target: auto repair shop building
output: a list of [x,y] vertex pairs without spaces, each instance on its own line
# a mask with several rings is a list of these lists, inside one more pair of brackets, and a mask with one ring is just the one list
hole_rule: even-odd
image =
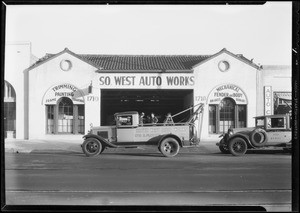
[[[240,54],[233,54],[225,48],[213,55],[106,55],[78,54],[66,49],[56,54],[48,54],[44,57],[34,62],[28,53],[30,44],[7,47],[19,57],[23,54],[24,69],[18,67],[6,66],[5,75],[5,98],[6,133],[13,132],[13,137],[21,139],[81,139],[83,134],[87,133],[91,126],[97,126],[114,125],[114,112],[133,111],[143,112],[148,116],[152,111],[156,114],[160,123],[164,120],[167,113],[175,114],[199,103],[205,103],[201,126],[197,121],[198,130],[201,134],[201,140],[217,139],[220,134],[226,131],[231,127],[247,127],[255,125],[253,117],[258,115],[289,112],[287,108],[277,106],[286,106],[286,102],[291,103],[291,72],[290,67],[276,66],[269,66],[265,68],[257,65]],[[190,112],[185,113],[174,118],[175,122],[183,121],[188,117]],[[15,64],[7,59],[6,64]]]

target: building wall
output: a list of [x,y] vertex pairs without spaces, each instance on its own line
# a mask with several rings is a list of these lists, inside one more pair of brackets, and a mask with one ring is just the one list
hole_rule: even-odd
[[16,95],[16,139],[21,139],[25,138],[26,133],[24,128],[25,124],[24,122],[25,112],[26,109],[24,105],[25,101],[24,97],[24,70],[31,65],[31,42],[17,42],[13,43],[6,43],[5,48],[4,80],[11,84],[15,91]]
[[[219,134],[209,134],[209,116],[208,107],[212,100],[214,91],[220,86],[225,85],[232,85],[238,88],[245,97],[243,98],[247,103],[247,126],[254,126],[254,121],[253,117],[264,114],[265,103],[264,90],[264,86],[271,86],[272,91],[284,91],[291,92],[291,68],[287,66],[264,66],[263,69],[259,69],[226,52],[222,52],[195,66],[193,73],[116,73],[96,73],[97,68],[86,62],[67,52],[63,52],[35,67],[27,69],[31,63],[31,47],[30,43],[6,44],[5,71],[5,80],[9,82],[14,88],[16,92],[17,107],[16,112],[16,130],[18,139],[81,139],[82,135],[75,135],[47,134],[46,129],[46,100],[51,93],[54,86],[64,84],[69,84],[74,86],[79,90],[83,97],[83,101],[85,108],[85,133],[87,133],[91,126],[101,126],[101,89],[178,89],[193,89],[193,96],[185,96],[184,107],[189,107],[190,104],[205,103],[203,118],[197,124],[202,140],[218,139]],[[186,85],[168,85],[165,81],[160,85],[144,85],[140,83],[142,77],[159,77],[164,79],[168,76],[172,76],[194,78]],[[113,80],[116,76],[134,78],[136,83],[125,81],[123,85],[117,84]],[[63,71],[60,66],[61,60],[69,60],[72,64],[72,68],[68,71]],[[218,66],[220,61],[227,61],[230,66],[227,71],[221,72]],[[111,84],[104,85],[102,80],[106,77],[111,78]],[[88,87],[92,85],[92,92],[88,93]]]
[[[197,82],[194,89],[195,103],[202,102],[206,103],[205,107],[201,133],[202,133],[201,138],[205,140],[206,139],[217,139],[219,135],[210,134],[208,129],[209,119],[208,106],[210,102],[210,93],[217,87],[223,85],[229,84],[234,85],[240,88],[244,93],[248,102],[247,107],[247,126],[254,126],[254,120],[252,119],[256,114],[256,106],[257,104],[256,99],[257,87],[256,83],[257,73],[257,69],[245,63],[240,60],[225,53],[223,53],[197,66],[194,70],[196,82]],[[230,66],[228,71],[222,72],[219,70],[218,65],[220,61],[228,61]]]
[[[292,92],[292,73],[291,66],[279,65],[264,65],[262,69],[259,72],[259,84],[260,92],[257,97],[258,101],[258,106],[257,115],[264,115],[265,104],[264,87],[266,86],[270,86],[272,93],[277,92]],[[271,100],[273,106],[274,104],[272,99],[272,101]],[[271,113],[273,114],[273,107]]]
[[[95,74],[96,68],[67,53],[64,53],[28,71],[28,101],[29,99],[28,108],[28,121],[27,130],[29,134],[29,139],[44,138],[44,139],[51,138],[66,138],[70,139],[75,138],[81,139],[82,135],[56,135],[46,134],[46,101],[45,99],[55,85],[68,84],[72,85],[79,89],[84,96],[85,112],[85,128],[88,129],[91,122],[95,125],[100,125],[99,119],[100,115],[100,102],[95,102],[87,101],[89,95],[88,92],[88,87]],[[68,71],[63,71],[60,67],[61,60],[68,60],[72,62],[72,68]],[[98,96],[97,91],[94,91],[94,95]],[[94,110],[86,110],[91,108]]]

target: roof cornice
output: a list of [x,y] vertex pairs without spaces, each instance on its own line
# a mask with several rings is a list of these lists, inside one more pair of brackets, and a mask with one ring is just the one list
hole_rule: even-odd
[[55,58],[65,53],[67,53],[79,59],[80,60],[84,61],[84,62],[89,64],[97,69],[101,69],[99,67],[90,61],[82,57],[81,57],[75,53],[71,51],[67,48],[64,49],[64,50],[56,54],[51,55],[49,54],[50,55],[47,59],[43,60],[44,57],[40,59],[34,64],[27,69],[29,71]]
[[227,50],[228,49],[224,48],[218,52],[210,57],[200,62],[192,67],[193,68],[194,68],[204,63],[205,63],[210,60],[222,54],[222,53],[226,53],[231,56],[251,66],[255,68],[256,69],[260,69],[260,66],[259,66],[252,62],[246,61],[248,60],[243,59],[240,57]]

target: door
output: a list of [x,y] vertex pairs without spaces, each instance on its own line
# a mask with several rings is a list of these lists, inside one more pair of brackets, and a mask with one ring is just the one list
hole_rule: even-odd
[[58,105],[58,133],[73,133],[73,103],[71,99],[64,97],[60,100],[60,101]]
[[219,106],[220,114],[219,127],[219,131],[220,133],[224,133],[228,131],[229,128],[234,128],[235,126],[235,103],[233,99],[229,98],[224,98],[221,102]]

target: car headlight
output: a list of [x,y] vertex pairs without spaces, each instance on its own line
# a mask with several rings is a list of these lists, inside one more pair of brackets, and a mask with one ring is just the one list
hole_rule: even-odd
[[229,136],[233,135],[233,130],[232,129],[228,129],[228,134]]

